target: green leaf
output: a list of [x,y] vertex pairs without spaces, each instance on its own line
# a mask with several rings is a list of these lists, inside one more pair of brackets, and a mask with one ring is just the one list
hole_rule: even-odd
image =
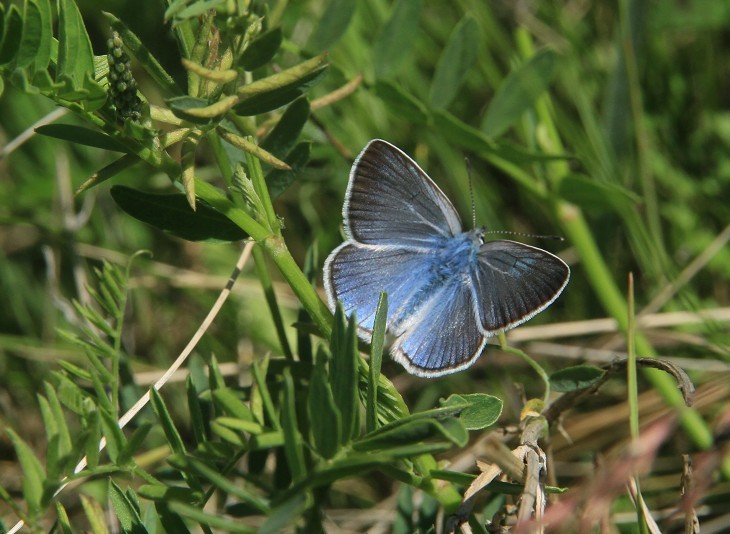
[[200,444],[208,440],[207,429],[201,405],[196,388],[193,382],[192,375],[188,375],[186,382],[186,389],[188,408],[190,414],[191,424],[190,424],[197,444]]
[[51,124],[37,127],[34,131],[39,134],[83,145],[110,151],[123,152],[127,151],[125,147],[113,138],[102,132],[79,126],[67,124]]
[[195,212],[191,209],[184,194],[157,194],[147,193],[124,186],[115,186],[110,189],[112,197],[119,207],[133,217],[162,230],[191,241],[213,240],[229,242],[244,239],[248,236],[226,217],[198,199]]
[[219,425],[238,431],[253,434],[259,434],[263,432],[263,428],[259,423],[252,420],[240,419],[233,417],[228,417],[222,416],[216,418],[214,421]]
[[258,93],[248,97],[234,108],[237,114],[245,116],[250,116],[257,115],[271,111],[292,102],[301,96],[308,89],[320,81],[323,77],[327,70],[327,65],[323,65],[303,76],[286,84],[280,85],[270,90]]
[[250,409],[234,390],[225,387],[216,390],[212,392],[213,399],[218,407],[225,413],[236,418],[248,421],[253,421],[254,419]]
[[[353,449],[359,451],[366,451],[383,450],[387,452],[391,448],[418,443],[430,438],[443,437],[462,447],[468,438],[465,428],[456,419],[452,418],[450,423],[444,424],[450,419],[445,419],[443,423],[433,418],[411,420],[384,431],[377,431],[369,434],[352,444]],[[459,429],[460,424],[463,431]]]
[[366,410],[366,423],[368,432],[375,430],[378,426],[377,413],[378,404],[377,402],[384,343],[385,341],[388,301],[386,293],[381,293],[375,315],[371,345],[371,355],[369,363],[368,384]]
[[34,61],[40,50],[41,41],[44,37],[43,33],[43,22],[41,12],[37,2],[30,0],[24,1],[23,26],[22,36],[15,59],[15,66],[19,68],[25,67]]
[[528,61],[509,74],[498,89],[488,108],[480,128],[488,137],[496,137],[500,135],[515,123],[522,115],[526,111],[532,107],[539,96],[546,90],[553,78],[558,60],[557,54],[548,48],[532,56]]
[[[47,67],[54,52],[53,25],[53,15],[51,5],[49,0],[34,0],[40,12],[40,26],[39,30],[41,33],[38,49],[33,63],[31,69],[37,73],[40,72],[43,76],[48,77]],[[37,86],[37,77],[34,75],[33,83]]]
[[356,0],[331,0],[320,17],[316,28],[309,43],[311,49],[317,52],[322,52],[328,50],[338,41],[348,28],[357,5]]
[[56,502],[55,505],[58,524],[59,530],[62,534],[73,534],[74,530],[71,526],[69,518],[67,512],[63,506],[60,502]]
[[311,432],[316,449],[323,458],[330,459],[334,456],[338,449],[341,432],[341,414],[335,402],[332,390],[326,374],[325,363],[325,355],[322,351],[317,354],[317,361],[313,369],[308,393],[307,404]]
[[167,99],[166,103],[177,117],[195,124],[205,125],[213,122],[213,117],[201,117],[187,113],[188,110],[193,110],[207,108],[212,104],[209,100],[202,98],[183,95],[185,96],[177,96]]
[[259,146],[278,158],[284,158],[295,144],[300,134],[310,115],[310,108],[309,103],[306,98],[301,97],[290,104],[285,111],[276,125]]
[[252,71],[265,65],[275,56],[281,45],[283,36],[280,28],[276,28],[260,34],[253,42],[251,42],[240,57],[239,63],[246,71]]
[[44,387],[47,401],[56,425],[57,431],[60,437],[59,445],[61,454],[65,455],[72,451],[72,445],[71,436],[60,401],[56,392],[52,385],[44,381]]
[[642,202],[641,197],[618,184],[594,179],[587,176],[572,174],[562,179],[559,186],[558,194],[566,200],[590,212],[612,210],[619,210],[625,208],[632,208]]
[[466,401],[470,404],[460,414],[460,419],[468,430],[479,430],[495,424],[502,413],[503,403],[501,399],[487,394],[462,394],[458,395],[451,395],[442,405],[447,406],[454,404],[461,404]]
[[476,62],[481,43],[479,26],[472,16],[466,15],[453,30],[445,47],[439,58],[429,92],[429,101],[431,106],[435,108],[444,108],[449,106],[458,93],[467,75]]
[[80,441],[87,458],[88,469],[93,469],[97,467],[100,455],[99,444],[101,440],[102,433],[101,422],[101,418],[98,411],[93,411],[86,417],[86,439]]
[[76,194],[79,194],[106,181],[136,164],[141,162],[141,159],[135,154],[127,154],[107,165],[95,173],[92,177],[87,180],[77,189]]
[[202,462],[193,458],[187,458],[188,466],[198,475],[206,479],[225,493],[236,497],[248,505],[260,512],[265,513],[269,512],[269,504],[265,499],[249,491],[237,482],[233,482],[217,470],[211,468]]
[[0,66],[6,65],[14,61],[21,42],[23,29],[23,21],[22,16],[18,8],[11,4],[5,16],[5,20],[2,44],[0,51]]
[[286,191],[309,161],[311,143],[307,142],[301,142],[294,147],[283,160],[292,168],[288,170],[273,169],[266,175],[265,179],[269,189],[269,193],[272,200],[277,198]]
[[564,393],[587,388],[598,382],[603,376],[605,371],[597,367],[586,365],[579,365],[562,369],[550,375],[550,382],[552,390]]
[[164,402],[159,393],[155,388],[150,388],[150,398],[153,408],[157,415],[171,449],[175,454],[185,454],[185,446]]
[[14,448],[23,473],[22,483],[24,500],[27,506],[28,511],[30,518],[37,518],[42,511],[42,503],[44,487],[44,483],[46,476],[40,462],[31,449],[11,428],[5,429],[9,436]]
[[56,76],[57,81],[67,78],[72,82],[73,88],[80,88],[87,85],[87,79],[94,77],[94,64],[93,53],[89,37],[86,31],[82,17],[77,6],[73,0],[58,0],[59,5],[58,40],[58,58]]
[[285,528],[300,518],[304,512],[311,506],[311,498],[309,494],[303,491],[297,493],[274,508],[271,512],[266,520],[258,531],[261,534],[276,534],[285,531],[289,531]]
[[110,478],[108,493],[113,507],[123,532],[128,533],[140,534],[148,532],[143,525],[137,509],[126,493]]
[[440,131],[440,133],[452,143],[463,148],[482,154],[495,153],[497,145],[481,131],[473,127],[468,125],[447,111],[442,109],[436,109],[433,114],[435,127]]
[[357,326],[356,319],[352,315],[346,323],[342,306],[338,304],[335,314],[332,337],[331,350],[332,354],[330,376],[335,405],[339,408],[341,416],[340,444],[347,444],[358,431],[358,415],[359,411],[358,400],[358,361],[359,357],[357,341]]
[[293,381],[290,368],[286,367],[283,372],[283,386],[281,410],[281,425],[284,435],[284,450],[292,479],[296,481],[304,479],[306,475],[306,468],[303,451],[303,443],[301,435],[298,428],[296,406],[296,398]]
[[118,422],[114,416],[106,410],[100,407],[99,412],[101,419],[101,425],[107,444],[107,452],[113,464],[120,465],[120,456],[127,443],[126,439],[118,424]]
[[384,78],[397,73],[399,68],[408,55],[415,42],[418,30],[421,8],[421,0],[398,0],[393,9],[391,15],[382,28],[373,45],[373,61],[376,78]]
[[192,503],[200,500],[203,496],[201,492],[195,491],[188,488],[176,486],[168,486],[160,484],[147,484],[139,487],[137,490],[138,495],[143,498],[156,501],[164,501],[177,500]]
[[400,117],[415,125],[421,125],[426,124],[429,120],[429,112],[426,106],[416,97],[404,90],[397,83],[385,80],[379,80],[375,83],[374,90],[375,94],[395,113]]
[[173,17],[177,23],[191,18],[196,18],[224,3],[227,0],[183,0],[172,3],[165,12],[164,19],[166,21]]
[[169,502],[169,510],[181,516],[197,522],[213,529],[217,532],[225,532],[253,534],[260,531],[252,527],[243,524],[239,521],[223,517],[219,514],[208,513],[203,511],[198,505],[191,505],[177,501]]

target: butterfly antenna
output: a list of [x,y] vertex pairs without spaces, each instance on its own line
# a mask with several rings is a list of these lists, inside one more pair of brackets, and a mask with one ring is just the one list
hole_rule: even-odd
[[487,234],[491,234],[495,233],[512,235],[516,236],[527,237],[546,240],[555,240],[562,241],[566,240],[562,236],[554,235],[546,235],[532,234],[519,232],[500,230],[491,230],[486,232]]
[[476,216],[475,197],[473,187],[470,159],[465,156],[465,162],[467,171],[468,179],[468,183],[471,203],[472,211],[472,228],[476,228]]

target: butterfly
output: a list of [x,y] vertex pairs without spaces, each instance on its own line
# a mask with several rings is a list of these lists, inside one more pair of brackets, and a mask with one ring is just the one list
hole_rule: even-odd
[[359,337],[371,342],[375,314],[381,291],[388,294],[387,333],[391,338],[390,355],[412,374],[427,377],[441,376],[467,368],[481,355],[489,337],[523,323],[550,305],[567,285],[571,270],[560,258],[542,249],[509,240],[485,241],[483,228],[464,231],[458,214],[449,199],[413,159],[389,142],[377,139],[369,142],[356,159],[351,170],[343,208],[345,241],[331,252],[325,262],[323,278],[330,310],[340,301],[347,315],[356,313]]

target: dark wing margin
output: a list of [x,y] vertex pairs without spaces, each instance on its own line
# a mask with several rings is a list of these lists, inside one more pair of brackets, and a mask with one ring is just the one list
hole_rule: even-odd
[[343,211],[346,232],[348,239],[364,244],[393,245],[404,247],[429,248],[435,243],[462,232],[460,219],[454,207],[445,195],[420,167],[409,156],[393,145],[382,140],[376,139],[369,142],[356,159],[351,170]]
[[476,312],[485,331],[495,333],[509,329],[526,321],[549,306],[560,294],[567,284],[570,276],[570,270],[563,260],[544,250],[517,242],[506,240],[489,241],[481,246],[476,267],[472,272],[473,285],[478,305]]

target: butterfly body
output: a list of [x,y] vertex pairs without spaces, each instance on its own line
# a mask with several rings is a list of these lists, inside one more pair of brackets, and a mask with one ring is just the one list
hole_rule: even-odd
[[330,308],[341,301],[347,314],[356,313],[361,338],[370,341],[378,299],[381,292],[388,293],[387,333],[393,338],[390,354],[411,372],[421,376],[439,376],[468,367],[480,355],[489,336],[524,322],[554,301],[568,282],[569,269],[561,259],[541,249],[506,240],[484,242],[485,229],[463,230],[457,213],[444,194],[417,164],[399,149],[382,140],[372,140],[353,163],[343,212],[347,240],[333,251],[325,262],[324,279]]

